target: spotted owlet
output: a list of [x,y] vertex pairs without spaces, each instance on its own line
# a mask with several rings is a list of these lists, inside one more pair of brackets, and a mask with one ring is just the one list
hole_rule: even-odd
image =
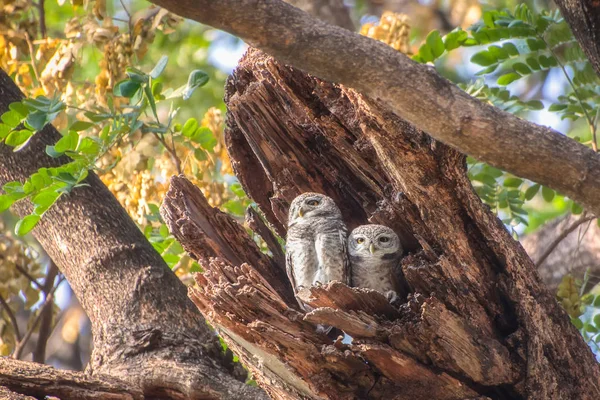
[[398,301],[398,295],[405,296],[407,291],[399,275],[401,274],[400,261],[403,251],[399,238],[393,230],[385,226],[372,224],[357,227],[351,233],[348,239],[348,250],[351,266],[351,282],[352,286],[372,289],[380,292],[386,296],[390,302]]
[[[286,246],[286,261],[287,273],[295,293],[301,288],[313,286],[318,282],[324,284],[334,280],[349,284],[349,264],[346,243],[347,229],[342,219],[341,212],[332,199],[322,194],[314,193],[304,193],[294,199],[289,210]],[[309,310],[300,300],[299,305],[304,309]]]

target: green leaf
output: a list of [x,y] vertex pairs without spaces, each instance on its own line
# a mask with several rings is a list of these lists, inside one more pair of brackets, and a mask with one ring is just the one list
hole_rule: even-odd
[[69,133],[61,138],[54,146],[54,151],[58,153],[64,153],[67,151],[74,151],[76,148],[79,141],[79,135],[74,131],[69,131]]
[[512,73],[508,73],[503,75],[498,78],[497,83],[498,85],[505,86],[521,78],[522,77],[518,74],[513,72]]
[[440,31],[434,30],[430,32],[426,38],[426,44],[431,48],[434,59],[438,58],[444,53],[445,49],[444,44],[441,38]]
[[199,87],[204,86],[208,82],[209,78],[208,74],[201,70],[195,70],[190,73],[188,78],[188,82],[184,93],[183,94],[183,99],[188,100],[191,96],[194,91]]
[[228,212],[234,215],[239,216],[243,216],[245,213],[245,208],[241,201],[237,200],[229,200],[223,204],[222,207]]
[[509,42],[502,44],[502,48],[511,56],[518,56],[519,54],[519,52],[517,48],[513,43]]
[[525,103],[523,104],[527,105],[528,108],[532,110],[542,110],[544,107],[543,103],[541,101],[537,100],[532,100]]
[[538,192],[540,188],[540,185],[538,184],[534,184],[526,190],[525,195],[525,199],[527,200],[531,200]]
[[459,28],[447,34],[444,38],[444,46],[447,51],[453,50],[457,48],[468,38],[468,33]]
[[16,234],[19,236],[25,235],[29,232],[36,226],[40,219],[40,215],[28,215],[22,219],[17,222],[15,229]]
[[76,151],[81,154],[88,155],[97,155],[100,151],[100,145],[91,137],[85,137],[80,141],[78,147],[77,145]]
[[205,127],[199,127],[191,139],[196,142],[200,144],[206,151],[212,152],[214,148],[218,143],[212,132],[209,128]]
[[5,138],[5,143],[10,146],[15,147],[14,151],[17,151],[24,147],[29,140],[33,136],[33,132],[29,130],[17,130],[12,132]]
[[551,105],[550,106],[548,110],[554,112],[561,111],[567,109],[568,105],[567,104],[555,103]]
[[523,180],[519,178],[516,178],[512,177],[510,178],[506,178],[503,183],[503,186],[508,187],[518,187],[522,184]]
[[9,194],[3,194],[5,195],[0,195],[0,213],[5,211],[13,204],[15,200],[14,196],[13,196]]
[[169,231],[168,227],[164,224],[162,225],[161,225],[159,229],[159,233],[163,238],[167,238],[169,235]]
[[128,79],[116,83],[112,93],[116,96],[119,96],[129,98],[133,97],[138,91],[141,87],[141,84]]
[[523,63],[518,62],[514,64],[513,63],[512,68],[521,75],[527,75],[531,74],[532,71],[531,70],[527,65]]
[[32,128],[37,131],[38,131],[42,130],[47,123],[48,119],[47,120],[47,115],[45,112],[39,111],[35,111],[31,113],[30,113],[26,119],[26,124],[27,124]]
[[53,205],[60,195],[61,194],[52,189],[48,189],[43,191],[42,191],[33,197],[32,201],[35,206],[38,206],[46,209]]
[[485,50],[475,54],[471,57],[470,61],[478,65],[487,67],[497,63],[497,59],[492,54]]
[[597,315],[594,315],[593,319],[593,323],[596,327],[600,327],[600,314],[595,314]]
[[419,49],[419,51],[418,55],[424,64],[425,63],[434,61],[435,58],[434,58],[432,50],[430,46],[426,44],[423,44]]
[[154,96],[152,93],[151,88],[147,85],[145,86],[144,87],[144,92],[148,101],[154,116],[158,122],[158,118],[156,104]]
[[581,303],[585,305],[590,305],[592,304],[594,299],[594,295],[590,293],[587,293],[581,297]]
[[581,330],[583,327],[584,326],[582,321],[578,318],[574,318],[572,317],[570,318],[573,325],[579,330]]
[[8,125],[4,124],[0,124],[0,140],[1,140],[8,136],[12,130],[12,128]]
[[[596,295],[596,297],[595,297],[592,305],[594,306],[592,307],[600,308],[600,295]],[[600,222],[600,219],[599,220]]]
[[29,114],[29,110],[28,109],[25,105],[20,102],[14,102],[9,105],[9,109],[17,113],[22,117],[20,118],[25,118]]
[[77,120],[70,126],[69,130],[77,132],[85,130],[95,125],[93,122],[90,122]]
[[191,138],[195,133],[198,128],[199,124],[195,118],[189,118],[185,123],[182,130],[181,131],[182,135]]
[[13,128],[16,128],[21,122],[23,118],[18,112],[14,111],[10,111],[6,112],[0,117],[3,122]]
[[195,158],[199,161],[204,161],[208,159],[208,156],[205,150],[198,148],[199,149],[195,149],[194,154]]
[[578,204],[574,202],[572,204],[571,210],[572,214],[577,215],[581,214],[583,211],[583,207],[582,207]]
[[555,195],[555,191],[547,187],[543,186],[542,189],[542,196],[546,202],[550,202],[554,199]]
[[161,75],[165,68],[168,62],[168,56],[163,55],[159,60],[156,65],[153,69],[149,74],[152,78],[152,79],[156,79],[157,78]]
[[539,62],[533,57],[529,57],[526,59],[526,63],[534,70],[540,70],[541,68]]

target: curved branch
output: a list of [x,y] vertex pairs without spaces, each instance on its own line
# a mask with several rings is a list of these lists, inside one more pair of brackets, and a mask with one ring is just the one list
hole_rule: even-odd
[[474,99],[428,66],[418,64],[386,45],[371,39],[322,22],[279,0],[217,0],[152,0],[157,4],[175,13],[229,32],[286,63],[326,80],[343,84],[384,102],[398,115],[435,138],[481,161],[552,188],[578,202],[594,213],[600,216],[600,157],[590,149],[553,130],[524,120]]

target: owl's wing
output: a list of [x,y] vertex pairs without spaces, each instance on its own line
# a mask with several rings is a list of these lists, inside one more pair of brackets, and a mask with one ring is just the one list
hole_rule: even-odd
[[351,266],[348,253],[347,246],[348,235],[346,227],[344,227],[339,231],[340,235],[340,239],[342,248],[342,256],[343,274],[343,278],[342,283],[346,284],[347,286],[351,286]]
[[307,311],[307,307],[296,295],[298,290],[296,281],[294,276],[293,269],[293,250],[288,250],[286,253],[286,270],[288,278],[291,284],[293,289],[294,295],[301,309]]

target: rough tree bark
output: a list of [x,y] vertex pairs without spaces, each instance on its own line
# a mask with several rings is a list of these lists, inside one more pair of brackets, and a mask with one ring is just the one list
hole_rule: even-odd
[[[202,316],[186,296],[186,289],[179,279],[174,275],[114,197],[95,174],[91,172],[86,185],[63,197],[45,215],[32,233],[66,277],[91,321],[94,341],[94,348],[88,370],[94,374],[105,374],[120,378],[149,395],[195,398],[237,398],[250,395],[260,396],[260,392],[233,378],[227,369],[217,339],[206,325]],[[0,185],[16,180],[22,182],[41,167],[52,167],[64,163],[66,159],[53,159],[45,154],[46,145],[54,144],[61,135],[49,124],[44,130],[35,135],[26,148],[16,153],[10,147],[0,144]],[[22,98],[20,91],[4,71],[0,70],[0,113],[7,111],[9,104]],[[12,209],[22,217],[31,211],[31,202],[22,200]]]
[[557,0],[556,3],[559,7],[563,16],[573,31],[574,35],[592,64],[596,72],[600,77],[600,3],[594,0]]
[[175,13],[232,33],[283,62],[325,80],[343,84],[384,103],[395,113],[433,137],[481,161],[552,188],[568,196],[594,213],[600,216],[600,156],[587,147],[553,130],[524,120],[475,99],[441,76],[431,67],[416,63],[385,44],[318,20],[280,0],[266,0],[258,2],[254,0],[152,0],[152,2]]
[[[236,173],[249,196],[255,200],[274,229],[283,237],[288,205],[298,193],[311,190],[326,193],[336,200],[350,229],[368,221],[386,224],[399,231],[411,253],[403,260],[403,271],[413,292],[407,303],[395,310],[380,294],[335,283],[301,292],[301,297],[316,309],[306,316],[296,308],[283,273],[283,265],[262,254],[243,229],[228,216],[208,206],[200,191],[183,178],[173,178],[161,212],[170,228],[190,254],[200,260],[207,272],[195,276],[198,286],[189,292],[196,305],[252,371],[258,382],[275,398],[472,399],[591,399],[600,397],[600,369],[574,326],[540,280],[529,257],[492,212],[479,200],[466,176],[464,156],[411,126],[380,102],[284,66],[258,51],[249,51],[229,81],[225,92],[228,111],[227,145]],[[349,346],[315,333],[315,323],[334,325],[354,337]]]

